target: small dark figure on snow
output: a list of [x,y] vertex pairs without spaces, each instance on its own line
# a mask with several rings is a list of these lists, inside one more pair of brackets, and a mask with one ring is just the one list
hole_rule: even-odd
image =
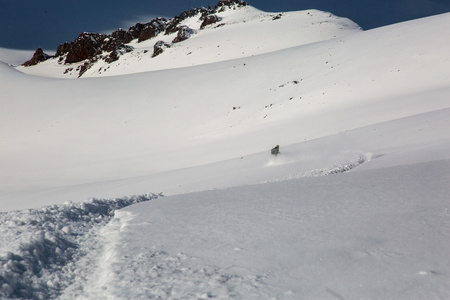
[[279,145],[277,145],[277,146],[271,149],[271,154],[276,156],[277,155],[279,154]]

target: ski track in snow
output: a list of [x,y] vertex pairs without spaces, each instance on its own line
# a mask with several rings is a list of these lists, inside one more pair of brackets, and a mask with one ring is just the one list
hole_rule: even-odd
[[83,273],[88,264],[92,263],[92,254],[96,252],[99,230],[107,224],[113,217],[116,210],[133,204],[158,198],[162,195],[149,194],[109,200],[100,200],[94,198],[84,202],[49,206],[39,209],[33,209],[0,213],[0,233],[2,237],[2,242],[0,246],[0,299],[52,299],[59,298],[60,294],[79,277],[83,278],[87,275]]
[[[165,251],[154,247],[150,249],[142,248],[136,252],[133,245],[122,241],[120,236],[127,226],[127,221],[133,218],[130,212],[116,212],[114,219],[101,230],[102,251],[99,255],[95,271],[90,277],[80,280],[68,288],[60,299],[196,299],[207,299],[211,298],[226,299],[238,297],[245,291],[245,295],[258,299],[258,290],[264,287],[264,276],[251,276],[241,277],[211,266],[196,266],[194,257],[190,257],[182,253],[171,255]],[[138,253],[138,255],[128,255],[128,253]]]
[[[32,209],[0,213],[0,231],[3,241],[0,250],[0,298],[50,299],[120,299],[124,297],[123,291],[127,291],[126,299],[173,299],[186,298],[205,299],[214,297],[219,299],[238,297],[242,293],[257,300],[267,287],[264,282],[265,274],[243,277],[229,274],[224,270],[209,266],[195,266],[195,257],[189,257],[182,253],[171,255],[158,248],[133,250],[134,246],[121,242],[120,235],[127,227],[127,222],[134,217],[128,212],[118,211],[118,209],[137,203],[157,198],[162,195],[149,194],[109,200],[91,199],[85,202],[48,206],[41,209]],[[354,169],[372,158],[372,153],[353,153],[350,162],[340,163],[328,168],[316,169],[307,172],[269,180],[263,183],[342,173]],[[291,163],[288,158],[280,156],[269,159],[268,166]],[[136,256],[126,255],[126,253],[140,253]]]
[[[316,169],[301,173],[297,174],[290,174],[284,177],[271,179],[261,182],[261,184],[273,182],[277,182],[297,179],[309,177],[315,177],[343,173],[347,172],[369,161],[373,158],[373,153],[369,152],[364,154],[355,154],[358,156],[352,160],[348,162],[342,163],[336,163],[334,166],[320,169]],[[282,160],[278,160],[280,157],[274,157],[268,162],[267,166],[280,165],[278,164],[291,163]]]
[[[134,250],[132,244],[122,243],[120,236],[133,216],[129,212],[117,210],[130,205],[155,199],[162,195],[149,194],[111,200],[92,199],[79,203],[69,203],[44,207],[40,209],[32,209],[0,213],[0,232],[2,236],[2,242],[0,250],[0,299],[124,299],[200,299],[217,298],[221,299],[237,297],[242,294],[258,299],[258,295],[264,290],[264,277],[268,274],[241,277],[211,266],[195,266],[196,259],[181,253],[172,256],[158,248]],[[140,253],[137,255],[126,255],[126,253]]]
[[[311,299],[354,299],[364,297],[383,299],[448,299],[448,221],[448,162],[433,162],[414,166],[396,167],[412,161],[448,159],[448,43],[442,43],[442,33],[448,26],[448,14],[361,33],[350,20],[334,23],[351,27],[339,28],[328,22],[331,14],[312,11],[306,12],[305,30],[318,21],[315,31],[324,42],[311,44],[312,40],[290,38],[294,13],[284,13],[279,21],[272,20],[275,15],[249,11],[256,19],[262,15],[277,27],[264,31],[263,23],[249,18],[245,28],[235,20],[245,21],[247,15],[232,16],[230,9],[230,22],[224,27],[208,28],[155,59],[150,56],[155,41],[134,45],[137,51],[124,55],[108,71],[93,67],[85,76],[120,75],[159,70],[130,76],[69,82],[23,75],[0,61],[5,111],[1,135],[6,187],[29,190],[29,183],[60,187],[79,180],[86,183],[114,180],[119,177],[135,178],[147,174],[149,166],[159,172],[204,165],[208,167],[184,173],[200,181],[195,175],[218,167],[218,177],[255,167],[246,177],[223,181],[237,184],[277,182],[349,172],[376,157],[371,153],[348,150],[365,148],[375,152],[387,151],[386,158],[375,172],[348,175],[354,182],[327,183],[308,188],[308,183],[287,182],[273,190],[274,185],[238,189],[231,193],[236,199],[210,191],[206,197],[214,196],[228,204],[228,212],[240,208],[234,219],[223,213],[226,206],[214,206],[218,199],[183,199],[169,218],[159,216],[165,223],[145,219],[141,231],[132,212],[118,209],[162,196],[153,194],[106,200],[92,199],[84,202],[47,206],[40,209],[0,212],[0,299],[266,299],[275,293],[281,298],[294,298],[297,291],[319,297],[304,297]],[[229,253],[249,253],[251,275],[235,271],[243,267],[237,263],[231,266],[211,263],[189,247],[164,247],[164,242],[182,237],[215,248],[218,239],[224,239],[223,231],[229,235],[223,244],[231,245]],[[284,148],[278,157],[246,156],[243,161],[230,160],[241,153],[255,153],[274,141],[289,146],[302,140],[312,142]],[[26,71],[59,78],[49,61]],[[255,268],[255,264],[273,259],[280,269],[278,273]],[[275,251],[298,243],[281,258],[265,242],[278,241]],[[39,203],[38,194],[29,192],[23,199],[30,205]],[[241,243],[253,237],[249,232],[260,234],[248,250]],[[216,215],[229,223],[210,229]],[[162,231],[160,244],[145,237]],[[67,170],[73,170],[73,178],[57,180]],[[285,287],[269,285],[293,278]],[[183,230],[171,227],[183,216],[188,221],[177,223]],[[288,274],[280,267],[297,266]],[[169,92],[166,82],[177,83]],[[89,95],[69,92],[89,90]],[[208,169],[217,160],[229,159]],[[160,149],[174,149],[160,156]],[[200,228],[195,241],[190,235]],[[294,262],[297,257],[304,257],[304,262]],[[191,220],[200,220],[193,228]],[[299,288],[297,278],[304,279]],[[239,225],[247,225],[248,233]]]

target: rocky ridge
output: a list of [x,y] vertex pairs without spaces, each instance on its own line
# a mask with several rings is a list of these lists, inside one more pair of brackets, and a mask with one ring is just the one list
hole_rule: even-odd
[[[66,72],[73,71],[71,64],[83,62],[85,64],[78,65],[75,70],[80,77],[99,60],[103,60],[109,64],[119,59],[122,54],[134,51],[133,47],[127,44],[137,39],[138,43],[154,38],[161,34],[168,35],[178,33],[171,43],[179,43],[191,37],[195,32],[187,26],[180,24],[185,20],[192,17],[199,16],[201,23],[200,30],[209,25],[219,22],[220,18],[214,14],[229,8],[247,6],[246,2],[239,0],[221,0],[213,7],[207,7],[193,8],[188,11],[184,11],[179,15],[169,19],[162,18],[158,17],[145,24],[137,23],[126,30],[120,28],[108,35],[104,34],[83,32],[72,42],[66,42],[58,46],[54,57],[46,54],[39,48],[30,60],[24,63],[23,66],[30,67],[51,58],[57,59],[58,63],[68,65]],[[154,46],[153,58],[163,53],[166,48],[170,48],[171,44],[161,41],[157,41]]]
[[22,64],[25,66],[30,66],[35,65],[52,57],[48,55],[43,52],[42,48],[38,48],[31,59]]

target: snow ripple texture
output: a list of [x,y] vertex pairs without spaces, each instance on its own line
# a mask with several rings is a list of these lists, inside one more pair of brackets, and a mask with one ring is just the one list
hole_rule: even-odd
[[103,200],[93,198],[85,202],[48,206],[41,209],[33,209],[0,213],[0,233],[1,237],[0,252],[0,299],[57,299],[65,289],[74,282],[79,274],[78,266],[80,261],[85,260],[87,253],[95,247],[92,241],[96,239],[100,230],[113,218],[115,211],[130,205],[157,198],[162,195],[148,194],[117,199]]

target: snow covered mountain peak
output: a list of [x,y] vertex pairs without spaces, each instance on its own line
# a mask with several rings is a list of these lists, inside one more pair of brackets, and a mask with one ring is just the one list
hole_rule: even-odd
[[360,31],[360,27],[348,19],[339,18],[329,13],[314,10],[279,13],[271,13],[263,12],[241,1],[221,1],[213,8],[198,8],[183,12],[172,19],[156,18],[145,24],[138,23],[127,30],[119,29],[109,35],[94,33],[82,33],[74,42],[61,44],[58,48],[54,57],[46,60],[41,53],[17,69],[25,73],[42,76],[70,78],[108,76],[193,66],[252,56],[330,39]]

